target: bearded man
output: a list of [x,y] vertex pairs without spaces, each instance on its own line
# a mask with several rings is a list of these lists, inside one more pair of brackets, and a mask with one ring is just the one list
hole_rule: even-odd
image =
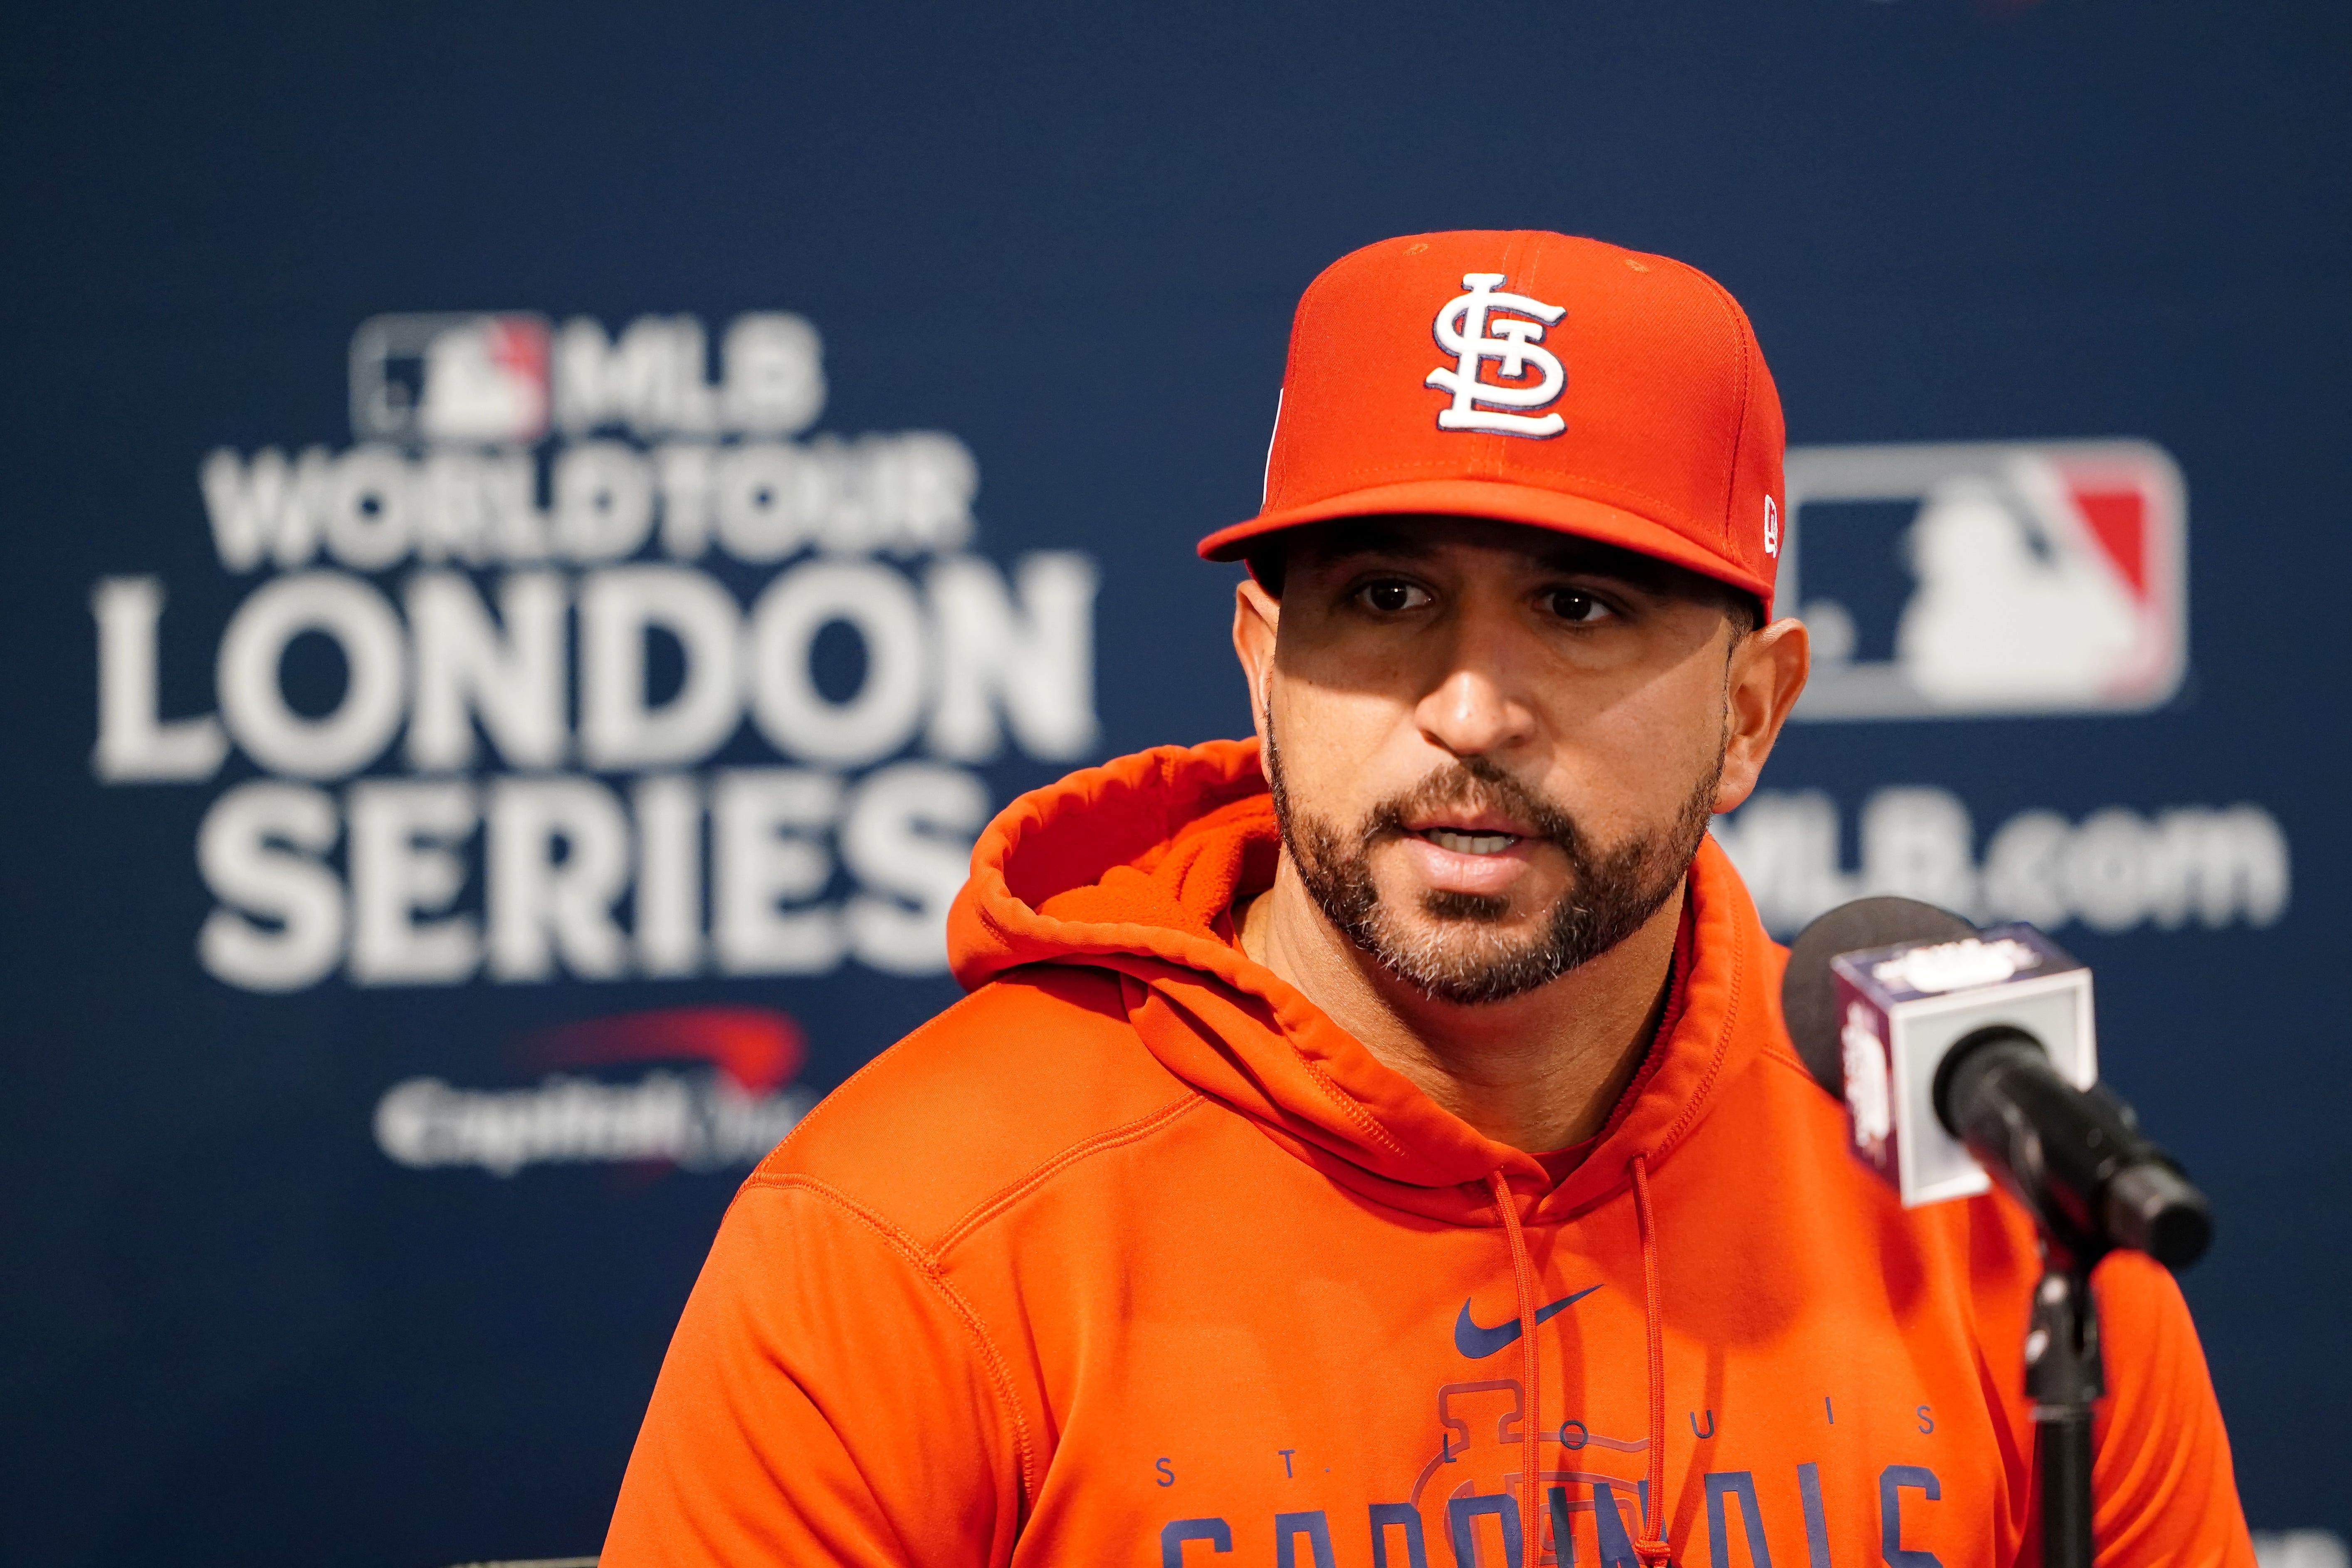
[[[1782,962],[1706,824],[1748,797],[1807,674],[1804,628],[1769,616],[1784,498],[1779,398],[1746,317],[1719,285],[1680,262],[1548,233],[1455,233],[1394,238],[1342,258],[1312,284],[1298,309],[1260,514],[1202,542],[1210,559],[1246,559],[1233,635],[1257,721],[1255,741],[1156,750],[1089,769],[1013,803],[981,837],[948,939],[967,997],[835,1091],[743,1185],[678,1327],[622,1489],[606,1565],[1020,1563],[1496,1564],[2004,1564],[2032,1550],[2034,1445],[2021,1352],[2037,1261],[2031,1221],[2000,1194],[1907,1212],[1844,1152],[1842,1113],[1799,1064],[1776,1009]],[[2253,1562],[2195,1331],[2167,1273],[2122,1253],[2098,1272],[2109,1381],[2095,1475],[2102,1564]]]

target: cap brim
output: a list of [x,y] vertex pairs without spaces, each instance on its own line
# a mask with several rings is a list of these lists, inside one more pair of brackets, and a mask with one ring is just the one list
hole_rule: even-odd
[[1769,608],[1773,584],[1696,544],[1678,531],[1638,514],[1606,503],[1546,488],[1496,480],[1451,479],[1408,481],[1343,493],[1307,505],[1266,512],[1213,533],[1200,542],[1197,552],[1207,561],[1234,561],[1246,555],[1250,542],[1291,528],[1348,517],[1419,513],[1472,517],[1522,523],[1613,545],[1675,564],[1755,595]]

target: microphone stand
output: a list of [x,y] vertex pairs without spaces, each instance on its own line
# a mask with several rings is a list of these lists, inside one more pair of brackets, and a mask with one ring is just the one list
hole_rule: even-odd
[[2142,1134],[2129,1108],[2104,1089],[2078,1089],[2055,1074],[2039,1043],[2010,1026],[1993,1024],[1957,1041],[1938,1068],[1935,1090],[1939,1117],[1979,1163],[2025,1205],[2035,1219],[2044,1271],[2035,1289],[2025,1346],[2026,1388],[2036,1426],[2044,1568],[2093,1568],[2094,1405],[2105,1392],[2097,1309],[2089,1277],[2098,1260],[2116,1247],[2133,1247],[2176,1269],[2194,1261],[2211,1239],[2210,1206],[2158,1146]]
[[2033,1403],[2041,1500],[2042,1560],[2045,1568],[2093,1568],[2093,1427],[2095,1402],[2105,1394],[2097,1307],[2090,1284],[2088,1265],[2041,1225],[2044,1271],[2036,1288],[2025,1345],[2026,1392]]

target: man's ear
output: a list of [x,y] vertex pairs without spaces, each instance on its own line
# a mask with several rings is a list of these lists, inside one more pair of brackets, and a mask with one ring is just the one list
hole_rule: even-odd
[[1718,813],[1732,810],[1746,801],[1806,680],[1811,664],[1808,634],[1801,622],[1785,617],[1740,638],[1731,651],[1727,678],[1726,745],[1714,810]]
[[1262,745],[1265,742],[1281,605],[1251,576],[1237,584],[1233,637],[1234,648],[1247,681],[1254,724]]

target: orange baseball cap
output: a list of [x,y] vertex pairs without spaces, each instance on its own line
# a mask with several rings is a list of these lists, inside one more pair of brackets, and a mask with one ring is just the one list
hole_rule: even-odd
[[1726,289],[1687,264],[1584,238],[1538,231],[1463,231],[1390,238],[1341,258],[1308,285],[1296,315],[1259,514],[1202,540],[1200,554],[1220,562],[1245,556],[1250,542],[1277,531],[1339,517],[1421,512],[1493,518],[1557,530],[1663,559],[1757,595],[1769,617],[1782,535],[1784,428],[1778,395],[1748,319]]

